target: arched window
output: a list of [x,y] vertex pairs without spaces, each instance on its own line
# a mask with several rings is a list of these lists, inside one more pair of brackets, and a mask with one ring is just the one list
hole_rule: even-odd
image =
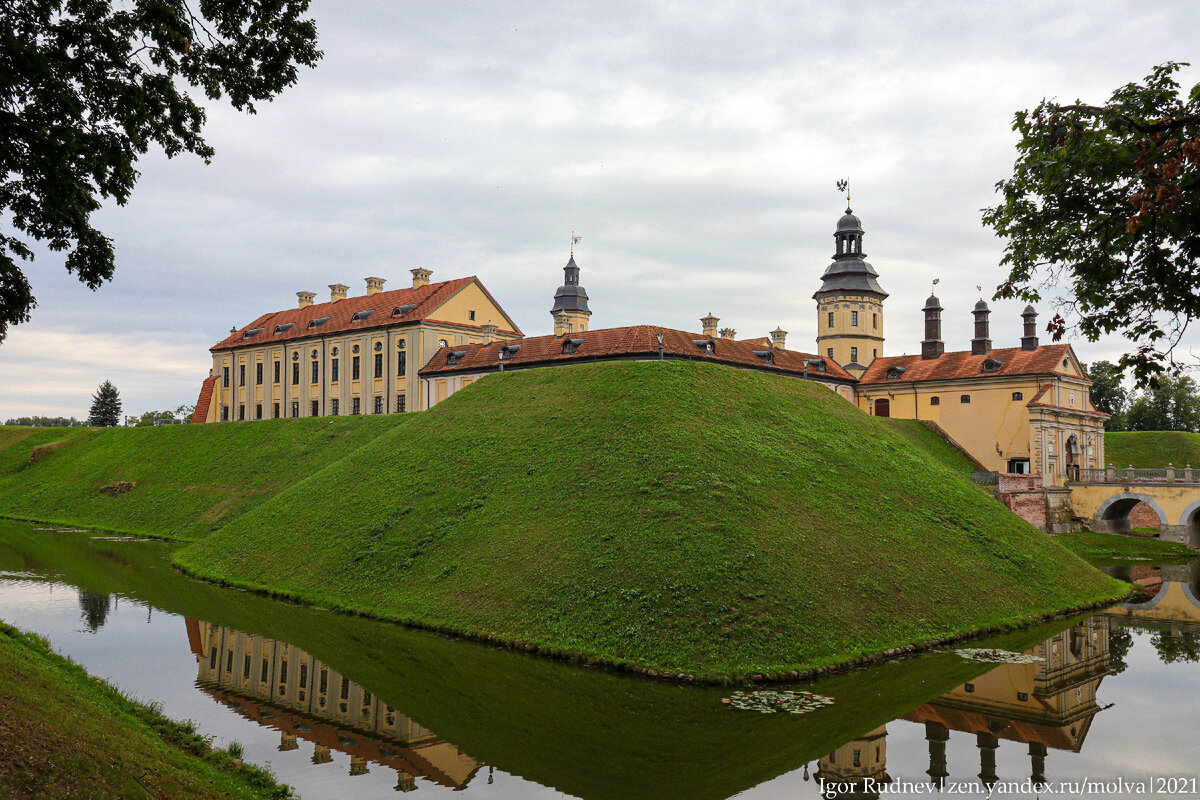
[[969,404],[971,401],[971,397],[968,393],[960,396],[960,403],[965,404]]

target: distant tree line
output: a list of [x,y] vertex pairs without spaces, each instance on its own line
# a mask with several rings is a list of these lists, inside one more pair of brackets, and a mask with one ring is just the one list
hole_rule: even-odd
[[[114,427],[121,424],[122,403],[118,390],[111,382],[106,380],[96,389],[87,420],[79,420],[73,417],[57,417],[38,415],[10,418],[3,424],[13,426],[52,427]],[[172,411],[146,411],[136,417],[126,417],[125,425],[131,427],[149,427],[161,422],[181,420],[190,422],[195,406],[183,404]]]
[[57,417],[34,415],[7,419],[4,424],[10,426],[49,427],[83,427],[87,424],[85,420],[80,420],[73,417]]
[[1111,431],[1181,431],[1200,432],[1200,387],[1192,377],[1181,374],[1164,374],[1143,388],[1128,390],[1121,383],[1123,372],[1118,366],[1106,361],[1097,361],[1087,367],[1088,376],[1094,381],[1091,391],[1091,400],[1099,410],[1112,415],[1105,427]]

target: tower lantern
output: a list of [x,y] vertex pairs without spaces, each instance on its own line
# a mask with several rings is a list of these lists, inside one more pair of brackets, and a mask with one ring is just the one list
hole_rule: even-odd
[[862,246],[864,232],[859,218],[848,207],[839,221],[834,232],[835,250],[832,263],[822,275],[822,286],[812,295],[817,302],[818,320],[817,346],[820,355],[831,358],[856,377],[861,376],[873,360],[883,355],[883,300],[889,295],[879,286],[877,272],[864,258]]
[[564,283],[556,291],[551,312],[554,319],[554,334],[557,336],[569,333],[582,332],[588,330],[588,319],[591,313],[588,307],[588,297],[585,289],[579,285],[580,270],[576,263],[572,253],[564,269]]

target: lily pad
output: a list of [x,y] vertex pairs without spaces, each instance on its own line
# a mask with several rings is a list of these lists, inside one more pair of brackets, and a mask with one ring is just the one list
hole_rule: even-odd
[[772,690],[761,690],[750,692],[734,692],[729,698],[725,698],[721,701],[737,710],[752,711],[760,713],[779,713],[802,714],[833,704],[834,699],[804,691]]
[[985,663],[1012,664],[1026,664],[1045,660],[1040,657],[1027,654],[991,648],[965,648],[954,650],[958,655],[967,660]]

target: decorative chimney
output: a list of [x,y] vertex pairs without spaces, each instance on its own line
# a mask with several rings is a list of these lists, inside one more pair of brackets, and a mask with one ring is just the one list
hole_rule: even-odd
[[736,335],[736,330],[731,328],[724,328],[719,331],[721,339],[730,340],[734,340]]
[[938,298],[932,294],[927,300],[923,310],[925,317],[925,338],[921,343],[921,358],[925,360],[936,359],[944,353],[944,344],[941,338],[941,327],[940,314],[943,309]]
[[778,327],[776,329],[770,332],[772,347],[779,350],[785,350],[785,340],[787,332]]
[[1028,351],[1036,350],[1039,345],[1036,326],[1037,324],[1037,313],[1032,305],[1027,305],[1022,314],[1024,326],[1024,331],[1021,340],[1021,349]]
[[569,312],[565,310],[552,311],[554,322],[554,336],[560,336],[574,332],[572,329],[571,316]]
[[339,284],[331,284],[329,287],[331,294],[331,302],[336,302],[346,299],[349,288],[347,285]]
[[314,292],[306,291],[300,291],[296,293],[298,298],[298,308],[302,309],[313,305],[316,294]]
[[974,318],[975,336],[971,341],[971,354],[976,355],[983,355],[988,353],[992,347],[989,332],[989,317],[990,311],[985,301],[981,299],[976,304],[973,311]]
[[368,277],[364,279],[366,284],[366,295],[371,296],[379,293],[383,291],[383,285],[386,281],[384,279],[377,277]]
[[481,330],[485,343],[490,343],[496,340],[498,331],[498,326],[489,321],[489,322],[481,326]]
[[719,318],[715,317],[711,312],[708,315],[700,319],[702,326],[702,335],[709,337],[716,337],[718,332],[717,326],[719,322]]
[[414,289],[429,285],[432,271],[424,268],[415,268],[410,271],[413,277],[413,282],[412,287]]

